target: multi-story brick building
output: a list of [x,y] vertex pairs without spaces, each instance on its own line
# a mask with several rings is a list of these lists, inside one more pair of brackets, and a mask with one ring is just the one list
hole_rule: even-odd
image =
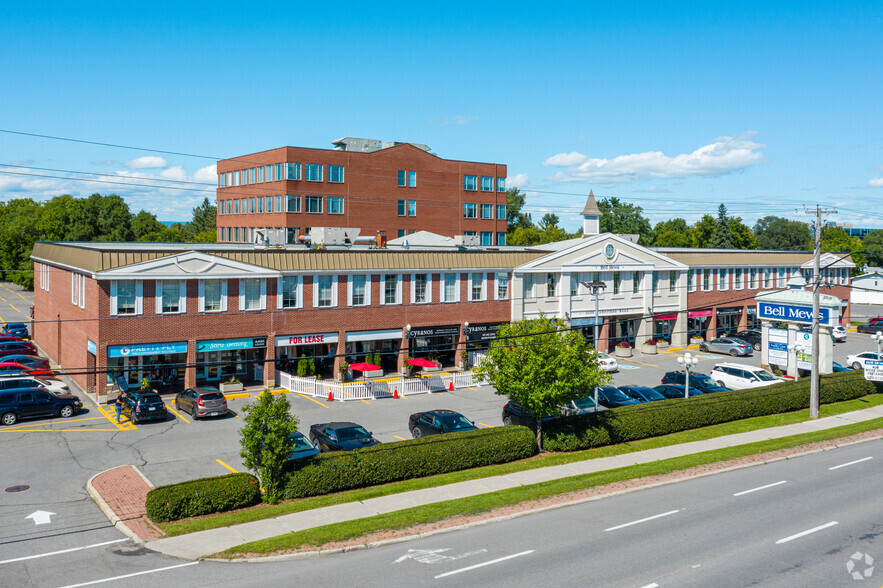
[[362,236],[373,237],[381,230],[391,239],[423,230],[447,236],[474,235],[482,246],[505,246],[506,230],[506,165],[443,159],[431,153],[425,145],[406,143],[385,143],[375,140],[344,138],[333,142],[335,149],[285,147],[218,161],[217,215],[218,243],[254,243],[256,229],[283,229],[286,243],[294,243],[312,227],[338,227],[359,229]]

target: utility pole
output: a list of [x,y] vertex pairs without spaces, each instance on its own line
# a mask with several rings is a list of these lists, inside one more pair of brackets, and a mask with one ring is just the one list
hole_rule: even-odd
[[804,209],[805,214],[816,214],[815,229],[815,240],[813,262],[813,271],[812,290],[813,294],[812,327],[812,356],[810,402],[810,418],[815,419],[819,417],[819,406],[820,402],[819,391],[819,366],[820,344],[819,338],[820,324],[819,318],[820,310],[820,287],[821,283],[820,268],[821,235],[822,231],[822,215],[837,213],[836,209],[824,210],[818,204],[814,210]]

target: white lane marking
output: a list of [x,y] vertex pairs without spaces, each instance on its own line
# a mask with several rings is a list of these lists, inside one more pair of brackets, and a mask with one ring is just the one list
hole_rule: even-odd
[[0,565],[10,563],[45,557],[72,552],[82,550],[94,548],[126,541],[129,540],[124,538],[80,547],[73,548],[57,551],[40,554],[22,557],[0,561]]
[[198,560],[191,562],[150,570],[143,571],[119,576],[101,579],[93,581],[76,584],[63,587],[64,588],[75,588],[113,581],[126,578],[174,569],[200,564]]
[[656,583],[651,583],[640,588],[658,588],[660,584]]
[[606,532],[623,528],[637,524],[652,520],[673,514],[680,512],[680,510],[674,510],[656,515],[642,519],[611,527],[604,530]]
[[478,564],[437,575],[433,578],[437,579],[456,574],[468,571],[497,563],[518,557],[534,553],[535,549],[514,554]]
[[829,471],[852,465],[873,459],[873,457],[871,456],[842,464],[828,468]]
[[757,491],[762,490],[783,484],[787,483],[787,481],[778,481],[780,482],[773,483],[747,490],[732,494],[735,497],[751,493]]
[[810,534],[838,524],[838,521],[833,521],[813,528],[790,536],[776,541],[775,544],[782,544],[790,541]]

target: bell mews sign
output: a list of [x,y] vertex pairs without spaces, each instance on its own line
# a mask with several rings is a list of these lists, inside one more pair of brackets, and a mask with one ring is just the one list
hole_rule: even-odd
[[[813,313],[811,307],[763,302],[758,302],[758,318],[781,321],[803,323],[813,323]],[[819,308],[819,322],[825,326],[830,323],[830,310],[827,308]]]

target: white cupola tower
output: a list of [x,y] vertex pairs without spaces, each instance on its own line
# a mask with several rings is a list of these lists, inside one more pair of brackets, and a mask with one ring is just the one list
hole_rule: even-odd
[[600,235],[600,214],[601,214],[592,191],[590,189],[586,204],[581,214],[584,218],[583,223],[583,237],[588,237]]

